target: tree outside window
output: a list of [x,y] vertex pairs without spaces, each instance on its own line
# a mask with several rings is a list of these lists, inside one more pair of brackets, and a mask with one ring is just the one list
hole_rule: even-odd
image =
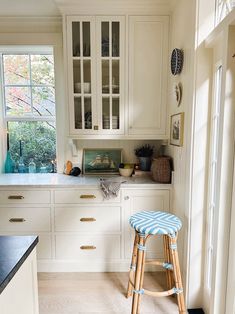
[[2,88],[3,92],[4,116],[9,136],[9,150],[12,158],[15,164],[14,172],[18,172],[18,168],[19,160],[23,161],[25,167],[23,172],[28,172],[28,166],[31,161],[36,164],[36,172],[51,172],[55,170],[56,154],[55,96],[54,67],[54,57],[53,59],[52,48],[49,52],[31,53],[1,53],[1,59],[3,74]]

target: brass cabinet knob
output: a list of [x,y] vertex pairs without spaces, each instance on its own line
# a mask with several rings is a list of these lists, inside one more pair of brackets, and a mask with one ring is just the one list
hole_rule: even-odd
[[8,196],[8,199],[11,200],[20,200],[24,199],[24,196],[20,195],[12,195]]
[[16,223],[24,222],[27,221],[23,218],[11,218],[10,217],[9,222]]
[[88,194],[86,195],[84,194],[79,196],[81,197],[79,198],[84,199],[95,199],[96,197],[96,196],[92,194]]
[[88,218],[81,218],[80,221],[83,222],[92,222],[96,221],[96,219],[91,217],[86,217]]
[[79,249],[86,250],[92,250],[96,249],[96,247],[92,245],[84,245],[79,247],[81,248]]

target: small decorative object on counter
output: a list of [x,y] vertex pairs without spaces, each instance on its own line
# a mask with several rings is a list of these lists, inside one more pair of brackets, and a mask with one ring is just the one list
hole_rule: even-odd
[[8,149],[6,156],[5,165],[5,173],[13,173],[14,171],[14,163],[11,157],[11,155]]
[[73,167],[70,173],[70,175],[75,176],[79,176],[81,173],[81,169],[78,167]]
[[160,156],[162,157],[155,158],[153,159],[151,168],[151,172],[153,180],[159,183],[171,183],[171,174],[172,168],[171,163],[172,165],[172,161],[171,157],[165,156]]
[[119,173],[121,176],[128,177],[132,176],[134,172],[134,164],[126,163],[121,163],[119,166]]
[[64,173],[67,175],[70,175],[71,171],[73,167],[72,162],[71,161],[67,161],[65,167]]
[[154,147],[148,144],[144,145],[135,149],[135,155],[138,157],[140,165],[140,170],[145,171],[149,171],[151,167],[151,159],[154,151]]
[[33,162],[33,158],[31,158],[29,164],[28,169],[29,173],[36,173],[36,165],[34,161]]

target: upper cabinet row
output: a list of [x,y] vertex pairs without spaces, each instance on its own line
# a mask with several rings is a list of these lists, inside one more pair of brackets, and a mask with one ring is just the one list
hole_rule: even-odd
[[108,16],[74,17],[67,17],[67,61],[70,131],[70,135],[85,138],[107,137],[140,138],[167,138],[166,122],[167,116],[167,85],[168,39],[168,16],[130,16],[127,24],[125,17]]

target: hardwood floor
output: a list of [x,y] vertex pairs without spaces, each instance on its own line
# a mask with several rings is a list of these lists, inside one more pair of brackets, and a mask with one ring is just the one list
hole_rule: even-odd
[[[131,310],[131,298],[126,299],[125,295],[128,277],[127,273],[39,273],[39,296],[40,314],[83,314],[90,313],[94,314],[98,313],[109,314],[130,314]],[[176,298],[172,297],[156,298],[144,295],[141,300],[141,314],[178,314],[176,302]],[[165,289],[163,282],[165,281],[165,272],[147,273],[146,271],[144,286],[149,289],[156,290],[161,290]]]

